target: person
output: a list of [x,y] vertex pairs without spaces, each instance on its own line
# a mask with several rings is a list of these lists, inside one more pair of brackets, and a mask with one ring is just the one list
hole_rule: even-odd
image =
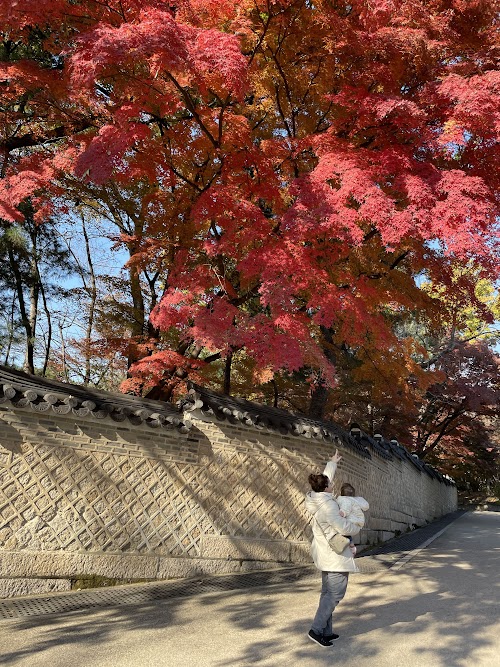
[[357,525],[340,515],[340,507],[332,495],[332,485],[328,476],[321,474],[310,474],[309,481],[312,490],[306,495],[305,502],[306,509],[312,516],[312,529],[313,537],[311,547],[311,552],[315,566],[322,572],[322,585],[319,604],[309,632],[308,637],[322,647],[331,647],[339,635],[333,632],[332,619],[333,612],[338,604],[344,597],[348,582],[349,573],[357,571],[353,556],[348,544],[341,554],[334,553],[328,542],[336,532],[345,535],[356,534]]
[[[342,517],[346,518],[357,526],[356,535],[364,527],[365,521],[364,512],[369,511],[369,504],[367,500],[360,496],[356,496],[354,487],[349,483],[344,483],[341,488],[341,494],[335,498],[340,508],[340,513]],[[332,484],[339,463],[342,458],[337,449],[335,453],[326,465],[323,474],[327,476]],[[356,548],[353,541],[353,535],[349,535],[350,543],[350,547],[353,555],[356,555]]]

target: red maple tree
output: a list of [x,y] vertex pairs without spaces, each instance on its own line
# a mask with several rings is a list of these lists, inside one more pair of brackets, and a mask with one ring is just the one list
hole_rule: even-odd
[[348,3],[331,0],[244,0],[240,2],[204,0],[0,0],[3,37],[0,74],[4,95],[1,120],[3,163],[0,190],[0,213],[5,221],[16,219],[18,205],[29,196],[41,219],[78,192],[79,183],[113,183],[133,193],[144,223],[133,239],[135,267],[154,262],[164,275],[164,294],[150,317],[158,333],[152,340],[146,331],[134,341],[144,358],[130,369],[140,387],[156,386],[158,396],[169,397],[175,384],[214,358],[226,357],[228,369],[234,354],[244,350],[263,378],[308,367],[319,389],[335,382],[339,357],[361,350],[390,350],[407,360],[406,376],[411,374],[416,345],[400,340],[393,329],[394,318],[414,309],[436,311],[419,288],[417,277],[425,273],[434,284],[451,285],[455,265],[471,263],[492,280],[498,276],[498,148],[500,76],[496,68],[498,0],[354,0]]

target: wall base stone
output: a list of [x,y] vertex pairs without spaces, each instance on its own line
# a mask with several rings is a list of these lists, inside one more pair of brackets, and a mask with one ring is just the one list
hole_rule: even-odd
[[114,579],[155,579],[158,572],[159,558],[154,556],[145,556],[121,554],[111,555],[106,554],[84,553],[37,552],[21,551],[23,552],[0,552],[0,577],[6,578],[21,577],[38,577],[69,578],[76,579],[85,576],[97,575]]
[[372,530],[364,530],[362,533],[362,539],[361,544],[366,545],[374,545],[379,543],[381,539],[378,531]]
[[370,529],[378,531],[385,531],[391,529],[391,523],[390,519],[381,518],[377,517],[372,517],[370,521]]
[[312,563],[311,548],[311,544],[308,542],[302,542],[298,543],[291,543],[290,559],[292,563]]
[[391,531],[382,531],[380,534],[380,540],[383,542],[387,541],[394,538],[395,537],[395,533]]
[[390,526],[391,533],[392,532],[400,534],[406,532],[408,525],[407,523],[403,523],[395,521],[391,521]]
[[46,593],[61,592],[69,591],[71,588],[71,583],[69,579],[42,579],[20,578],[13,578],[9,579],[0,579],[0,598],[6,598],[30,595],[42,595]]
[[232,560],[210,559],[166,558],[161,559],[158,572],[157,579],[162,580],[185,578],[207,575],[234,574],[262,570],[281,568],[284,567],[282,563],[276,562],[249,560]]
[[[5,552],[0,554],[0,598],[22,595],[70,590],[71,580],[91,578],[95,576],[118,580],[163,580],[196,577],[194,576],[228,574],[283,567],[283,561],[245,559],[240,556],[228,559],[212,558],[152,557],[143,557],[132,555],[113,556],[102,554],[68,554],[25,552],[23,553]],[[292,545],[296,550],[297,562],[311,563],[308,543]]]
[[167,558],[161,558],[157,574],[157,579],[165,579],[188,578],[203,575],[226,574],[238,572],[241,566],[239,561],[212,559]]
[[285,541],[228,537],[230,536],[205,536],[202,540],[201,555],[206,558],[237,559],[249,559],[263,561],[275,561],[290,562],[290,543]]

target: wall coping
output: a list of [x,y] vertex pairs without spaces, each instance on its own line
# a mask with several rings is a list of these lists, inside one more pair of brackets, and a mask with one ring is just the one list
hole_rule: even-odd
[[0,365],[0,404],[10,402],[14,407],[26,408],[38,413],[51,412],[61,416],[72,415],[79,417],[89,417],[96,420],[103,420],[108,417],[115,422],[127,421],[134,426],[145,424],[152,428],[170,429],[174,428],[185,434],[191,429],[189,415],[184,415],[174,406],[168,403],[150,400],[130,395],[105,392],[95,389],[61,382],[29,374]]

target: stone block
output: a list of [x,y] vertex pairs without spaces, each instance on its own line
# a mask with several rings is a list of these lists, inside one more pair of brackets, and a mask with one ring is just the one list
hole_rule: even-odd
[[408,523],[403,522],[391,521],[390,524],[390,530],[394,532],[394,533],[398,532],[400,534],[406,532],[408,525]]
[[381,538],[378,531],[372,530],[364,530],[363,533],[363,539],[365,540],[364,544],[369,545],[373,545],[378,543],[381,539]]
[[298,543],[290,543],[290,561],[293,563],[312,563],[311,546],[309,542],[300,542]]
[[44,579],[22,578],[14,578],[12,579],[0,579],[0,598],[6,598],[30,595],[38,595],[48,593],[69,591],[71,588],[71,581],[68,579]]
[[235,573],[240,571],[240,561],[229,560],[205,559],[175,558],[166,557],[159,559],[159,564],[157,574],[157,579],[188,578],[203,575],[211,575]]
[[391,518],[394,522],[407,523],[411,516],[405,512],[398,510],[391,509],[390,512],[390,516]]
[[202,540],[201,551],[201,555],[206,558],[237,559],[269,561],[290,561],[290,543],[283,541],[279,541],[259,539],[240,538],[225,536],[204,536]]
[[0,577],[60,577],[77,578],[83,575],[96,575],[119,579],[155,579],[158,566],[158,557],[129,554],[71,553],[21,551],[19,552],[0,552]]
[[390,519],[377,517],[371,517],[368,525],[370,530],[382,531],[391,529],[391,523]]
[[367,543],[367,534],[368,530],[362,529],[358,535],[357,535],[353,538],[353,542],[357,545],[366,545]]

